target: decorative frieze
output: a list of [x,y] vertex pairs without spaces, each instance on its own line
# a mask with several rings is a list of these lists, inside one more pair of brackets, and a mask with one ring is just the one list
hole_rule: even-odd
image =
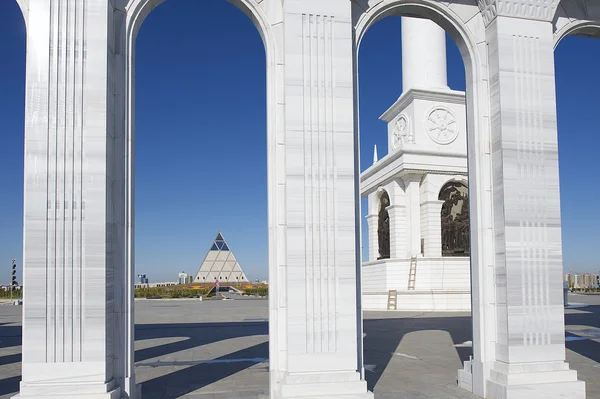
[[547,21],[551,21],[554,15],[560,0],[478,0],[478,4],[484,18],[485,24],[488,25],[498,16],[505,16],[523,19],[530,19]]

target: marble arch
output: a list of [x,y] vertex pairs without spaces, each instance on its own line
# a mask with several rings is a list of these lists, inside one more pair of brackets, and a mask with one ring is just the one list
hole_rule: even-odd
[[[363,33],[378,19],[393,13],[431,18],[451,34],[463,55],[466,67],[472,249],[474,357],[459,373],[459,384],[482,398],[558,397],[585,398],[585,387],[565,362],[560,227],[553,50],[560,36],[598,21],[599,8],[589,0],[434,0],[234,0],[254,22],[264,40],[267,55],[268,163],[270,310],[270,394],[273,399],[304,397],[368,398],[362,363],[362,327],[360,285],[360,213],[358,197],[357,51]],[[28,25],[26,83],[24,263],[23,363],[20,398],[128,398],[136,395],[133,361],[132,264],[133,230],[131,142],[133,138],[134,89],[133,72],[135,35],[146,15],[162,0],[18,0]],[[530,157],[519,139],[525,137],[535,144],[536,157]],[[530,199],[543,199],[546,206],[532,209]],[[315,232],[324,232],[328,238],[322,246]],[[536,57],[539,63],[529,63],[523,53]],[[544,159],[543,167],[533,160]]]
[[561,0],[558,4],[553,20],[554,38],[555,49],[563,38],[570,35],[579,35],[600,38],[600,8],[590,0]]
[[[271,339],[269,341],[270,365],[271,370],[270,387],[272,391],[276,390],[282,377],[281,370],[285,370],[285,352],[281,350],[276,336],[286,337],[286,325],[280,322],[280,317],[285,317],[285,310],[279,306],[281,299],[277,297],[285,294],[279,286],[280,278],[277,273],[281,267],[281,259],[277,254],[281,247],[278,243],[285,240],[281,226],[286,225],[281,211],[284,207],[280,187],[285,186],[285,175],[277,175],[276,166],[285,163],[282,140],[277,138],[276,125],[284,117],[283,110],[277,97],[284,83],[282,79],[282,56],[277,44],[282,42],[281,31],[276,27],[282,23],[283,13],[281,0],[269,0],[258,2],[251,0],[225,0],[240,9],[252,21],[261,37],[265,48],[267,80],[267,164],[269,252],[270,308],[269,326]],[[147,17],[156,7],[169,0],[129,0],[124,8],[127,16],[123,22],[125,34],[124,39],[127,50],[126,71],[127,91],[125,136],[130,138],[134,138],[135,82],[135,44],[139,30]],[[126,264],[125,274],[133,280],[134,274],[133,249],[133,230],[129,228],[125,244],[128,249],[128,260]],[[133,194],[130,189],[127,200],[127,208],[132,210],[126,215],[126,221],[130,226],[133,218]],[[133,164],[129,162],[127,166],[129,181],[125,184],[128,188],[132,187]],[[133,150],[130,144],[128,150],[128,159],[132,159],[131,154]],[[128,368],[133,376],[132,363]],[[135,338],[131,337],[129,343]],[[129,144],[133,139],[128,139]]]
[[473,365],[469,364],[469,376],[465,377],[469,382],[462,386],[482,397],[486,397],[486,376],[489,372],[489,365],[494,356],[493,349],[495,338],[495,312],[491,305],[494,301],[495,290],[491,282],[494,278],[489,267],[494,244],[490,233],[493,229],[491,222],[486,216],[492,212],[491,179],[492,160],[483,143],[491,141],[490,130],[487,123],[490,113],[486,102],[482,97],[483,91],[487,84],[487,71],[481,63],[485,56],[485,47],[480,44],[485,42],[484,32],[481,28],[484,24],[483,17],[474,6],[470,13],[460,8],[458,4],[424,0],[420,1],[388,0],[364,9],[356,1],[354,18],[356,38],[358,45],[369,27],[381,19],[391,15],[418,16],[432,20],[442,27],[454,40],[462,54],[465,67],[467,114],[467,139],[468,143],[470,210],[471,232],[471,284],[473,331]]

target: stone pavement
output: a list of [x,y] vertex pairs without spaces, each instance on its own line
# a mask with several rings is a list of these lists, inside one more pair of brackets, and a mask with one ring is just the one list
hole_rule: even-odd
[[[255,299],[240,301],[136,301],[136,374],[143,387],[143,399],[197,398],[268,398],[268,309],[266,300]],[[469,314],[386,312],[366,312],[364,321],[366,375],[369,388],[373,390],[377,399],[397,399],[471,398],[475,397],[456,386],[456,371],[472,352],[468,342],[471,338]],[[571,302],[586,303],[590,306],[566,309],[567,339],[567,359],[587,384],[588,399],[600,398],[600,296],[582,296],[571,296]],[[21,306],[0,305],[0,398],[9,398],[17,392],[20,378]]]

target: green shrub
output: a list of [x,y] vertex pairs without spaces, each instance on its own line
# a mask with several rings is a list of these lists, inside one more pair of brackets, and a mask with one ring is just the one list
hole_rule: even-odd
[[244,294],[247,295],[253,295],[262,297],[267,296],[268,296],[268,287],[258,287],[254,288],[247,288],[244,290]]
[[135,288],[134,294],[136,298],[195,298],[206,295],[210,289],[204,288],[196,289],[184,288],[180,286],[173,286],[171,287],[157,287]]

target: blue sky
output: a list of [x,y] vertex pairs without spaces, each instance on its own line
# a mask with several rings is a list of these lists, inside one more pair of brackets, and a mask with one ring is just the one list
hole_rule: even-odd
[[[243,13],[225,1],[172,0],[166,2],[150,14],[143,26],[137,41],[136,122],[136,271],[147,273],[151,281],[173,281],[181,270],[195,274],[217,231],[222,231],[249,278],[267,279],[266,127],[265,64],[263,44],[254,26]],[[566,270],[598,272],[600,264],[595,250],[600,242],[600,211],[597,205],[600,194],[600,156],[600,129],[597,124],[600,84],[600,40],[571,37],[563,41],[556,52],[564,263]],[[25,28],[15,1],[0,1],[0,147],[3,151],[0,157],[0,276],[3,268],[8,281],[10,261],[15,256],[21,266],[22,249],[23,145]],[[390,17],[376,24],[366,35],[361,46],[359,65],[360,70],[361,168],[365,170],[372,162],[373,145],[377,144],[381,157],[387,147],[386,125],[377,119],[401,94],[400,18]],[[449,85],[454,89],[464,90],[464,68],[456,46],[448,42]],[[198,24],[197,17],[208,14],[212,15]]]

